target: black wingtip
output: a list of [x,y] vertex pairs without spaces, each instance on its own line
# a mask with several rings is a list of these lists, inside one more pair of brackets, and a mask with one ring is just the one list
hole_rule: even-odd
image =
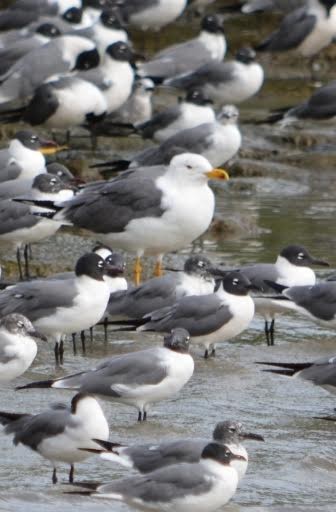
[[317,416],[318,417],[313,417],[313,419],[321,420],[330,421],[336,422],[336,416],[325,416],[321,417]]
[[35,388],[48,388],[52,387],[52,386],[55,381],[53,380],[47,380],[43,381],[40,381],[32,382],[23,386],[18,386],[14,389],[16,390],[19,390]]
[[264,281],[266,284],[277,292],[281,294],[284,290],[288,288],[288,286],[286,286],[282,285],[270,280],[265,279]]
[[[123,445],[116,443],[95,438],[93,438],[92,441],[93,441],[99,445],[105,450],[103,451],[113,452],[114,449],[122,447]],[[99,450],[99,452],[102,452],[103,450]]]

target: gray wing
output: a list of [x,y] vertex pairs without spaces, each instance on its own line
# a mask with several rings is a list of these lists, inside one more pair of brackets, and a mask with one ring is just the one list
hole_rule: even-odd
[[17,203],[11,200],[2,200],[0,203],[0,237],[18,229],[27,228],[34,226],[40,222],[39,218],[31,214],[30,207],[22,203]]
[[171,77],[184,73],[192,71],[196,69],[200,66],[207,63],[211,58],[211,54],[205,46],[195,39],[179,45],[175,45],[164,50],[155,55],[153,59],[145,63],[141,68],[141,74],[145,76],[160,77],[164,78]]
[[204,123],[193,128],[182,130],[166,140],[159,146],[155,148],[149,148],[135,156],[134,160],[140,165],[151,165],[168,164],[173,156],[186,152],[190,152],[202,154],[211,144],[213,131],[215,126],[214,123]]
[[209,83],[216,85],[218,84],[228,83],[232,81],[235,75],[235,61],[231,62],[210,62],[200,67],[192,73],[184,74],[171,79],[166,80],[165,83],[170,86],[185,89],[189,89],[195,87],[202,87]]
[[330,282],[322,283],[312,286],[298,286],[292,287],[284,291],[284,295],[295,302],[299,306],[303,307],[305,309],[315,317],[325,321],[332,320],[336,314],[336,283]]
[[22,283],[16,285],[0,293],[0,316],[4,316],[11,313],[20,313],[26,316],[33,322],[42,317],[54,314],[58,307],[71,306],[76,292],[73,280],[45,280]]
[[65,204],[65,215],[73,224],[79,227],[85,228],[97,233],[104,233],[119,232],[123,231],[131,220],[146,217],[159,217],[165,212],[161,206],[162,192],[155,185],[154,180],[146,177],[135,174],[134,178],[124,179],[117,179],[108,183],[99,184],[95,187],[88,187],[87,194],[84,190],[73,199]]
[[112,85],[112,77],[107,77],[105,73],[101,69],[97,68],[98,69],[92,69],[85,71],[77,72],[76,76],[81,79],[89,82],[97,86],[102,91],[109,89]]
[[21,179],[17,180],[11,180],[0,183],[0,200],[11,199],[25,194],[30,193],[32,186],[33,180],[24,180]]
[[33,37],[26,38],[18,41],[10,47],[2,50],[0,50],[0,75],[4,74],[14,65],[17,60],[21,58],[29,52],[36,48],[40,47],[41,43],[37,39]]
[[239,270],[251,281],[253,285],[257,286],[263,293],[274,293],[274,289],[269,286],[265,283],[265,280],[276,282],[278,277],[278,274],[274,265],[275,264],[255,264],[257,265],[243,267]]
[[181,106],[177,105],[173,107],[159,113],[154,116],[149,120],[143,123],[136,126],[137,131],[140,131],[141,135],[145,138],[152,138],[156,131],[163,129],[174,122],[179,118],[180,114],[180,107]]
[[139,499],[147,502],[169,502],[177,498],[182,498],[188,494],[197,495],[210,491],[212,484],[211,479],[205,477],[201,467],[197,464],[179,464],[159,469],[147,475],[119,480],[113,483],[99,486],[98,490],[99,494],[111,493],[113,492],[123,494],[125,501]]
[[151,472],[165,466],[183,463],[193,463],[199,461],[203,450],[207,443],[206,440],[179,439],[175,441],[169,441],[156,444],[154,443],[130,447],[126,449],[122,449],[122,454],[130,457],[136,469],[143,473]]
[[217,330],[229,321],[232,317],[229,307],[221,303],[216,295],[212,294],[211,295],[195,296],[190,296],[184,297],[171,307],[164,308],[155,311],[148,316],[149,321],[141,328],[144,330],[152,330],[160,332],[168,332],[177,327],[183,327],[189,332],[191,336],[204,336]]
[[0,92],[5,95],[7,94],[13,97],[24,97],[33,93],[35,88],[43,83],[49,77],[56,74],[69,71],[69,62],[66,62],[62,54],[62,38],[58,38],[30,52],[16,62],[1,79],[5,81],[0,86]]
[[336,80],[314,92],[313,94],[307,101],[289,110],[288,115],[302,118],[325,119],[334,117],[336,114]]
[[277,31],[274,32],[259,45],[255,48],[260,51],[285,51],[297,47],[312,31],[316,23],[316,16],[307,14],[307,7],[302,7],[288,14],[281,23]]
[[326,358],[322,358],[316,361],[310,366],[300,372],[299,376],[304,379],[312,381],[314,384],[322,386],[336,386],[336,357],[330,357]]
[[164,276],[150,279],[141,285],[128,291],[122,292],[122,295],[111,294],[108,307],[108,313],[111,315],[121,315],[136,319],[141,318],[145,315],[157,309],[173,305],[176,300],[176,278],[170,274]]
[[5,166],[0,168],[0,183],[4,182],[5,181],[14,180],[19,177],[20,174],[22,170],[21,166],[13,160],[9,164],[8,162]]
[[5,429],[5,434],[14,434],[13,443],[16,445],[21,443],[34,450],[38,450],[39,444],[45,439],[49,437],[54,436],[63,432],[69,419],[71,413],[65,409],[59,409],[57,410],[49,410],[35,416],[29,415],[24,415],[19,419],[8,424]]
[[8,342],[6,338],[6,334],[0,332],[0,364],[6,364],[11,361],[15,359],[16,359],[17,355],[16,354],[12,352],[10,355],[8,352],[8,348],[14,347],[13,346],[13,345],[10,341]]
[[[79,389],[83,392],[116,397],[127,396],[128,391],[125,387],[133,388],[137,386],[158,384],[166,377],[167,373],[165,368],[162,364],[160,359],[153,349],[124,354],[118,357],[110,358],[101,362],[95,369],[88,372],[84,372],[59,379],[60,385],[54,387],[71,388]],[[119,386],[123,386],[121,390]]]

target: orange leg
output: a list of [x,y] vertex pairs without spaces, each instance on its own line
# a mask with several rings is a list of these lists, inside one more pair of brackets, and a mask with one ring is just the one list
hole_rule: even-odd
[[134,270],[134,281],[136,286],[138,286],[141,282],[141,277],[143,268],[142,267],[141,262],[141,258],[139,257],[137,257],[135,261]]
[[163,275],[162,267],[162,263],[161,260],[157,260],[154,269],[154,275],[155,277],[159,277]]

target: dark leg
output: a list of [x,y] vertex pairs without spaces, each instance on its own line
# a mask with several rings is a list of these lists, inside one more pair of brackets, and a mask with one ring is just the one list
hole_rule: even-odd
[[90,327],[90,341],[92,344],[93,340],[93,327]]
[[270,342],[270,338],[269,331],[268,322],[269,321],[265,320],[265,328],[264,328],[266,339],[267,344],[269,347],[271,343]]
[[76,345],[76,333],[73,333],[72,336],[73,350],[75,356],[77,352]]
[[81,339],[83,353],[85,354],[86,349],[85,344],[85,331],[81,331],[80,335]]
[[141,422],[142,420],[142,415],[141,411],[139,411],[138,416],[138,422]]
[[55,484],[56,484],[58,480],[57,479],[56,468],[54,468],[52,476],[52,483]]
[[106,316],[104,319],[104,340],[106,344],[108,340],[108,329],[107,331],[108,323],[108,319]]
[[54,350],[55,358],[55,362],[56,366],[59,366],[59,344],[57,341],[55,344]]
[[146,421],[147,419],[147,413],[145,410],[143,413],[143,421]]
[[71,485],[74,481],[74,464],[71,464],[70,468],[69,477],[69,483],[71,483]]
[[206,349],[204,354],[204,358],[207,359],[208,359],[209,355],[209,353],[208,349]]
[[214,346],[211,351],[210,355],[211,357],[215,357],[216,355],[216,347]]
[[29,259],[31,260],[33,259],[32,246],[31,244],[28,244],[28,251]]
[[28,279],[30,278],[29,269],[29,246],[26,244],[24,247],[24,256],[25,274],[25,278]]
[[64,345],[63,340],[61,340],[59,346],[59,361],[60,365],[63,365],[64,359]]
[[270,331],[269,329],[270,335],[270,345],[273,346],[274,346],[274,333],[275,319],[273,318],[270,325]]
[[20,248],[17,248],[16,255],[18,267],[19,273],[19,278],[22,282],[23,278],[23,275],[21,261],[21,257]]

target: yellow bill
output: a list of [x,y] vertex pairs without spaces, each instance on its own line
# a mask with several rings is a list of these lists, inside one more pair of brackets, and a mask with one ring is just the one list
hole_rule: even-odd
[[229,175],[227,171],[223,169],[217,168],[215,168],[205,174],[211,179],[223,180],[227,180],[229,179]]

